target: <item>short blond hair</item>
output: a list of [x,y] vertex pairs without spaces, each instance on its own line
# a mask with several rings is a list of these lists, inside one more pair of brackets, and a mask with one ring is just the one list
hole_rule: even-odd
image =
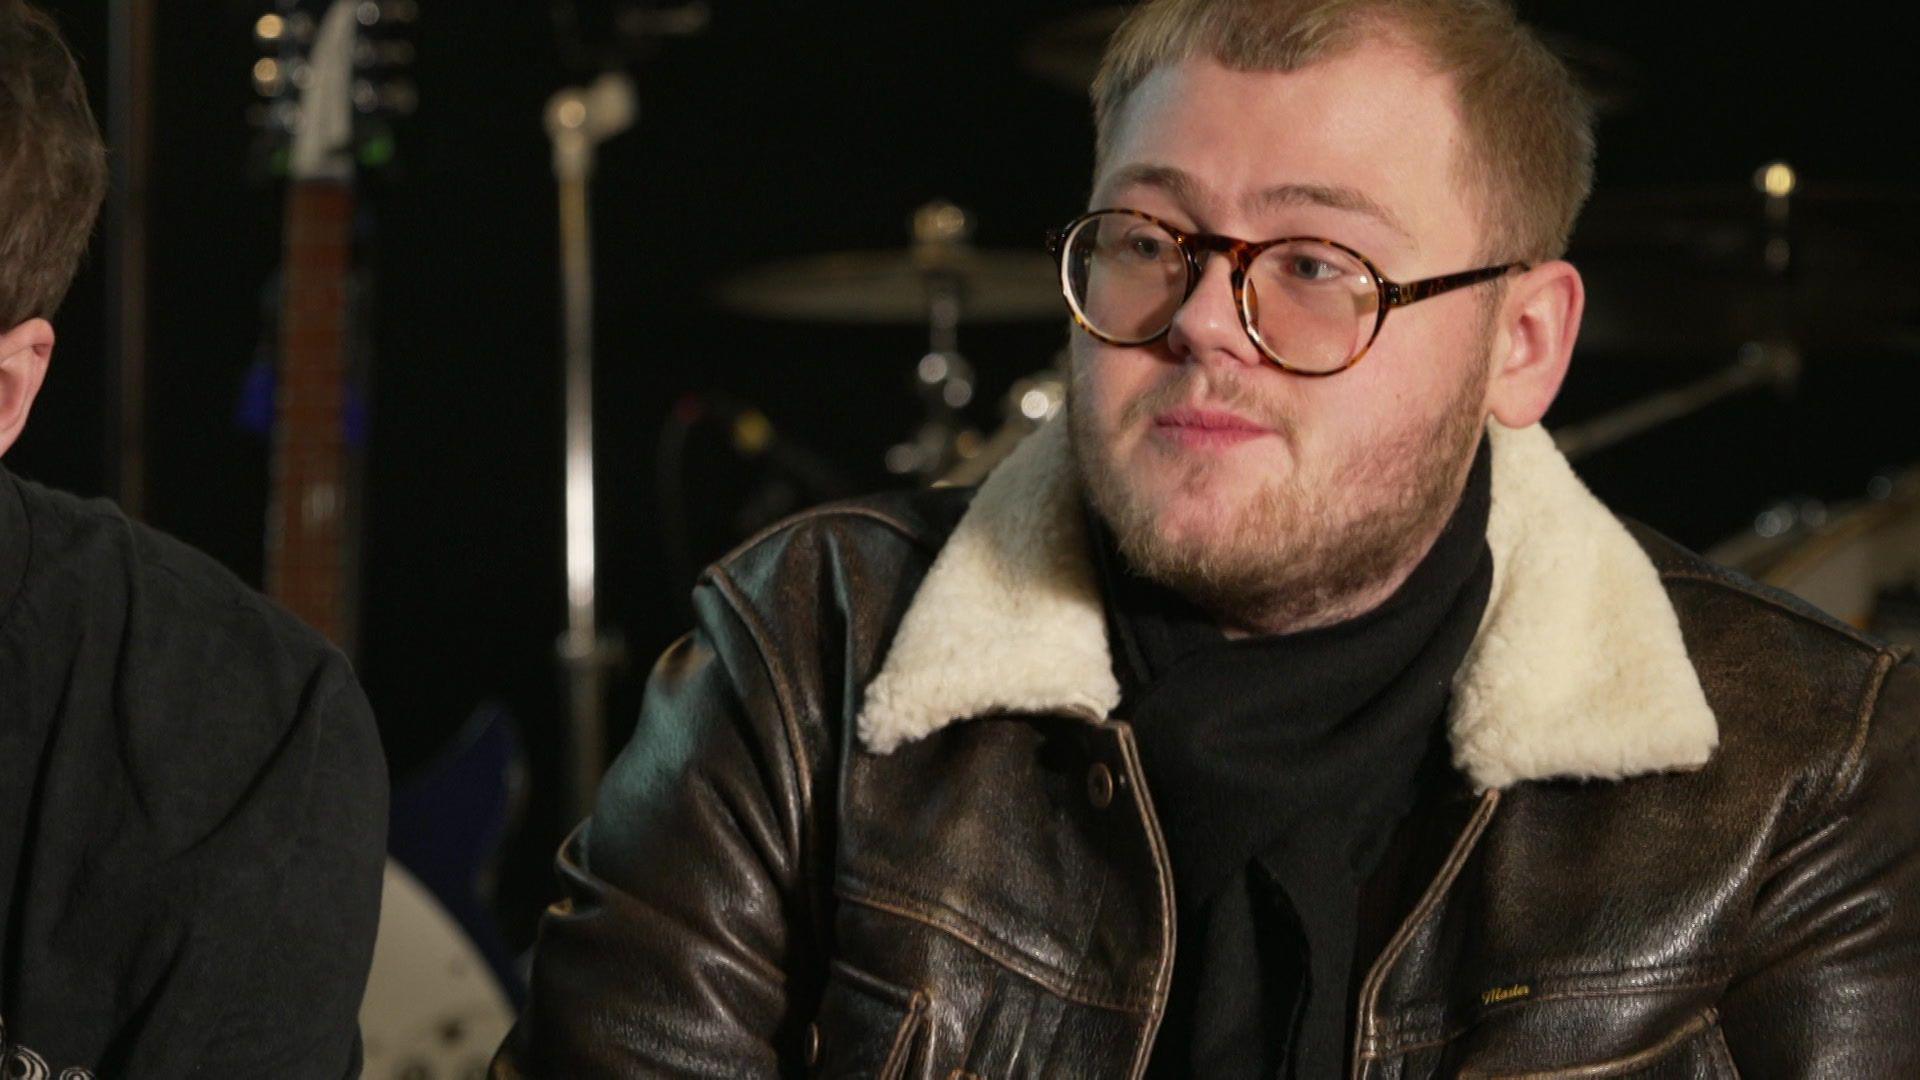
[[1154,71],[1203,54],[1235,70],[1289,72],[1347,52],[1372,36],[1399,37],[1430,58],[1437,72],[1452,79],[1468,146],[1454,167],[1461,181],[1478,194],[1486,235],[1481,254],[1489,261],[1546,261],[1562,256],[1593,183],[1593,115],[1591,103],[1559,58],[1517,17],[1507,0],[1147,0],[1128,16],[1109,44],[1093,90],[1098,160],[1105,163],[1118,116],[1130,96]]

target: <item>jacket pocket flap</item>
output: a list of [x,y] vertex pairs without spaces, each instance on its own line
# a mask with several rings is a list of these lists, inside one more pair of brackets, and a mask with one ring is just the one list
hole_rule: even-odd
[[926,1014],[928,999],[924,993],[907,990],[839,961],[834,962],[815,1025],[818,1041],[818,1058],[814,1075],[822,1077],[872,1077],[878,1080],[894,1080],[904,1074]]

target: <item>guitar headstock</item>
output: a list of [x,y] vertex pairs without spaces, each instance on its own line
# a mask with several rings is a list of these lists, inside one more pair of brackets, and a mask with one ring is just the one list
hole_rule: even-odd
[[418,93],[409,75],[416,49],[409,35],[419,16],[418,0],[277,0],[274,10],[258,17],[252,30],[262,54],[251,70],[253,86],[262,100],[251,112],[273,172],[295,179],[349,178],[359,169],[378,169],[391,161],[395,150],[391,121],[411,114],[418,105]]

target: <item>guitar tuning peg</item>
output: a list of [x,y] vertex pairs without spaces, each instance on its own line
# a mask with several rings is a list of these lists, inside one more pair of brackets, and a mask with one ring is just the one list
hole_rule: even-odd
[[252,76],[254,87],[257,93],[266,98],[277,97],[284,92],[287,84],[286,66],[276,59],[269,57],[258,60],[253,67]]
[[418,21],[419,7],[417,0],[361,0],[355,10],[356,20],[364,27],[373,27],[384,23],[395,25],[409,25]]
[[362,114],[386,113],[401,116],[411,115],[418,108],[418,91],[411,82],[396,81],[377,86],[370,80],[362,79],[355,82],[352,96],[355,109]]
[[288,32],[287,19],[282,15],[275,13],[261,15],[254,25],[255,40],[264,47],[278,46],[286,37]]
[[413,63],[415,53],[412,43],[404,40],[380,40],[361,38],[356,44],[354,54],[355,66],[361,70],[404,67]]
[[417,110],[419,101],[418,90],[412,82],[405,80],[393,80],[383,86],[380,92],[380,105],[383,110],[397,116],[410,116]]
[[282,99],[271,105],[269,113],[269,127],[280,132],[292,134],[300,127],[302,112],[298,104],[290,100]]

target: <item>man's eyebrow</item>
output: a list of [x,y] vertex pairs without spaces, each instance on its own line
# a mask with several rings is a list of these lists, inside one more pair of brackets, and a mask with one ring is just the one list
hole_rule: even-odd
[[1372,217],[1389,228],[1414,248],[1419,244],[1412,234],[1389,209],[1358,189],[1346,187],[1308,184],[1282,184],[1261,191],[1249,200],[1249,210],[1267,210],[1277,207],[1313,205]]
[[[1246,199],[1246,210],[1256,213],[1286,206],[1318,206],[1372,217],[1393,231],[1418,253],[1421,244],[1394,213],[1361,189],[1335,184],[1276,184]],[[1141,186],[1162,190],[1187,209],[1201,208],[1212,201],[1202,183],[1175,165],[1138,164],[1121,166],[1101,185],[1110,191]]]
[[1198,182],[1189,174],[1175,166],[1141,163],[1124,166],[1109,177],[1103,186],[1109,191],[1139,186],[1161,189],[1173,197],[1175,201],[1190,209],[1209,201]]
[[[1409,229],[1385,206],[1358,189],[1334,185],[1290,183],[1272,186],[1247,199],[1247,210],[1256,213],[1289,206],[1317,206],[1372,217],[1391,230],[1417,252],[1419,244]],[[1138,186],[1162,190],[1183,206],[1192,209],[1205,206],[1211,199],[1202,184],[1190,174],[1175,166],[1138,162],[1120,168],[1108,178],[1103,187],[1109,191]]]

